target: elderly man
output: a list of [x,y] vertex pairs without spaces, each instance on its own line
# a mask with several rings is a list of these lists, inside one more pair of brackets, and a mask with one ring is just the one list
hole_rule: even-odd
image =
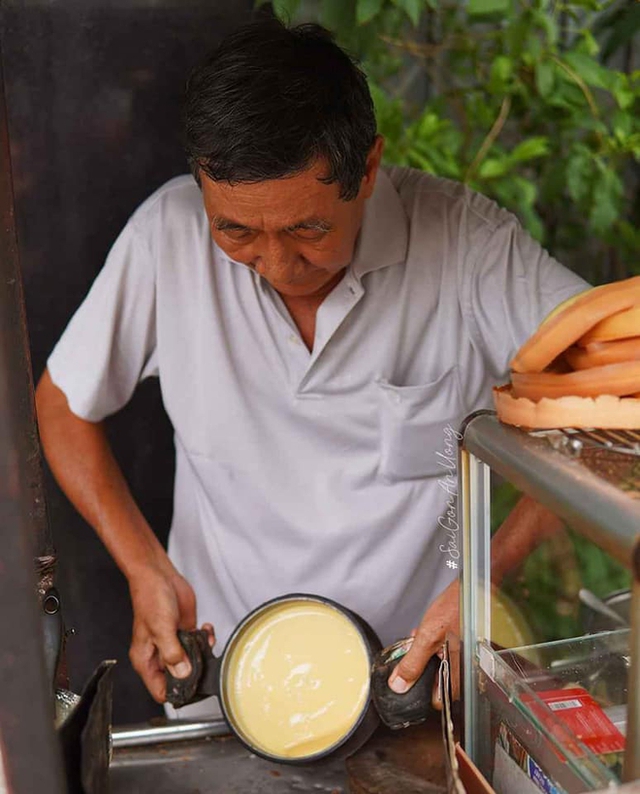
[[[129,582],[134,614],[131,659],[155,699],[164,700],[164,666],[180,677],[190,671],[175,630],[211,622],[221,642],[246,613],[263,601],[290,591],[326,595],[361,614],[387,642],[418,628],[414,645],[390,683],[398,691],[407,690],[458,618],[455,560],[457,539],[452,493],[456,426],[467,413],[491,403],[491,386],[506,379],[510,357],[553,307],[586,285],[542,250],[510,214],[464,186],[409,169],[380,167],[383,150],[365,77],[323,29],[312,25],[289,29],[272,19],[243,28],[226,40],[190,78],[185,105],[185,140],[193,176],[179,176],[161,187],[136,210],[112,248],[104,268],[52,354],[36,393],[43,445],[54,474],[79,511],[97,531]],[[140,512],[109,449],[101,422],[128,402],[138,382],[158,376],[176,443],[175,504],[168,556]],[[493,561],[497,577],[554,521],[526,501],[506,522]]]

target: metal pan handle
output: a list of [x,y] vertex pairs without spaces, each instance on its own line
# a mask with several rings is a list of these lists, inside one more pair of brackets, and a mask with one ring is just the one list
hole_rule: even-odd
[[166,701],[176,708],[192,703],[213,695],[220,696],[220,671],[222,659],[213,655],[208,639],[208,633],[203,630],[186,631],[180,630],[178,634],[178,638],[186,653],[191,664],[191,673],[185,678],[176,678],[169,671],[165,669],[166,691]]
[[391,729],[398,729],[423,722],[435,711],[432,705],[432,692],[437,676],[441,661],[437,655],[432,656],[422,674],[407,693],[397,694],[390,689],[387,682],[390,675],[407,651],[411,644],[413,638],[405,638],[380,651],[374,660],[371,677],[371,689],[374,705],[383,723]]

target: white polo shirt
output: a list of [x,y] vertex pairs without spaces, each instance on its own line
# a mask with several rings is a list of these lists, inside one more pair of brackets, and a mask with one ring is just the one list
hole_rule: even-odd
[[427,605],[459,572],[447,564],[455,519],[451,514],[451,455],[456,453],[452,431],[472,410],[491,406],[491,387],[506,380],[510,357],[555,305],[588,285],[545,253],[520,227],[512,215],[460,185],[412,170],[395,168],[380,172],[373,196],[368,200],[355,256],[344,277],[319,308],[313,350],[309,353],[279,296],[253,270],[230,259],[213,243],[198,187],[190,176],[175,178],[158,190],[135,212],[111,250],[105,266],[47,362],[54,383],[64,391],[74,414],[95,422],[120,409],[144,377],[159,376],[164,403],[175,430],[176,455],[175,504],[169,547],[171,559],[196,590],[199,622],[212,621],[220,644],[250,609],[277,595],[301,591],[327,595],[361,614],[386,642],[404,636],[419,623]]

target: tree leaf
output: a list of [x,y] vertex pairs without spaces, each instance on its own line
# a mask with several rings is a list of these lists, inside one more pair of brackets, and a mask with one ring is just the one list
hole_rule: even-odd
[[416,133],[419,138],[429,138],[435,134],[442,125],[442,121],[434,111],[427,110],[418,121],[416,128]]
[[429,159],[419,152],[413,150],[410,151],[408,156],[410,164],[415,167],[416,166],[429,173],[435,174],[435,170],[433,164]]
[[630,114],[619,110],[613,115],[612,126],[614,133],[619,140],[625,140],[632,135],[634,118]]
[[545,31],[548,44],[553,46],[557,43],[559,35],[558,26],[555,16],[549,14],[548,9],[540,9],[535,15],[535,19],[538,25]]
[[593,162],[587,150],[580,148],[569,158],[566,168],[566,173],[567,187],[570,195],[574,202],[579,203],[585,199],[589,191],[593,170]]
[[565,53],[564,58],[565,62],[589,85],[602,88],[608,88],[612,87],[612,81],[614,77],[614,73],[610,70],[602,66],[593,58],[583,53],[574,51]]
[[510,10],[511,0],[468,0],[467,9],[468,16],[481,16],[501,14],[505,14]]
[[387,141],[387,155],[394,144],[398,150],[398,144],[403,142],[405,126],[402,110],[401,100],[390,98],[387,93],[374,82],[370,80],[369,85],[370,92],[373,100],[378,129]]
[[[424,5],[423,0],[393,0],[394,4],[405,12],[415,27],[418,26]],[[437,2],[434,0],[426,0],[426,4],[432,9],[437,7]]]
[[591,31],[587,29],[582,32],[582,43],[581,47],[588,56],[596,56],[599,51],[599,44]]
[[365,24],[379,14],[383,4],[383,0],[357,0],[356,11],[356,21],[358,25]]
[[594,232],[601,234],[610,228],[619,215],[621,200],[623,193],[623,185],[617,173],[610,168],[603,168],[599,174],[593,186],[592,203],[591,210],[589,214],[589,222]]
[[504,91],[504,87],[511,77],[513,73],[513,63],[512,59],[505,55],[499,55],[492,62],[490,70],[490,86],[493,90]]
[[532,30],[526,39],[526,49],[523,51],[522,56],[523,61],[537,62],[541,58],[543,50],[543,43],[538,32]]
[[555,80],[555,67],[553,63],[547,60],[540,60],[535,65],[535,81],[537,90],[541,97],[546,98],[550,96],[553,91]]
[[482,179],[492,179],[502,176],[507,173],[509,166],[508,158],[486,158],[481,164],[477,173],[478,177]]
[[548,137],[544,136],[534,136],[524,141],[515,147],[508,158],[513,162],[524,162],[535,158],[544,156],[548,154],[550,149]]
[[624,110],[632,107],[636,99],[636,95],[632,88],[629,85],[629,80],[626,74],[621,73],[617,73],[611,88],[613,94],[619,107]]
[[294,16],[300,4],[300,0],[273,0],[272,3],[275,14],[281,19],[286,22],[289,22]]

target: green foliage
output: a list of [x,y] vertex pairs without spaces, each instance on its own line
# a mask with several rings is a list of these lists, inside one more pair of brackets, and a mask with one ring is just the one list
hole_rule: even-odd
[[281,18],[285,20],[290,20],[295,14],[300,4],[300,0],[273,0],[273,7],[276,14]]
[[640,33],[640,3],[634,0],[623,3],[614,3],[610,9],[598,20],[595,26],[595,31],[604,34],[605,43],[602,50],[602,57],[606,61],[622,48],[631,45],[634,37]]
[[274,10],[285,18],[317,19],[335,32],[340,43],[362,60],[372,87],[380,131],[386,137],[386,162],[415,167],[469,184],[517,213],[530,232],[561,260],[593,282],[609,280],[640,271],[638,252],[640,244],[637,164],[640,160],[640,71],[622,71],[611,67],[613,54],[631,46],[633,34],[640,29],[640,6],[633,0],[469,0],[465,3],[439,0],[277,0]]

